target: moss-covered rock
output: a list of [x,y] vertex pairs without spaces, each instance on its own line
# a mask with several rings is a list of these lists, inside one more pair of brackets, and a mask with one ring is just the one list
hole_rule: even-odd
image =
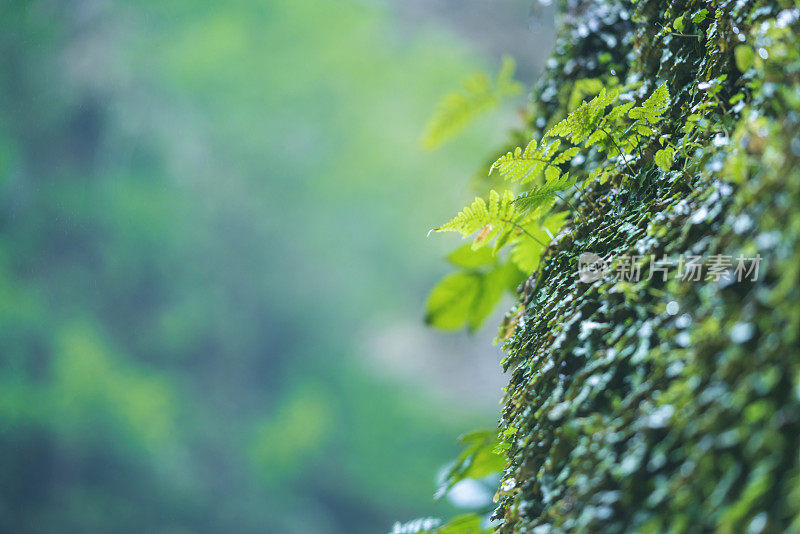
[[[605,85],[638,86],[637,96],[647,95],[665,81],[673,94],[668,120],[641,141],[637,158],[631,162],[636,178],[620,176],[571,199],[579,212],[552,243],[539,269],[522,288],[520,301],[506,319],[515,329],[506,343],[505,366],[511,373],[501,425],[510,457],[500,493],[498,532],[773,532],[800,529],[800,143],[800,37],[796,1],[711,1],[652,0],[636,2],[562,1],[559,39],[546,76],[536,90],[530,129],[540,131],[566,115],[580,79],[597,78]],[[758,276],[717,276],[708,264],[718,255],[731,258],[733,270],[739,257],[760,258]],[[576,278],[579,257],[587,252],[611,258],[610,271],[588,284]],[[678,276],[680,257],[700,256],[706,265],[697,281]],[[669,142],[677,147],[673,165],[654,166],[654,153]],[[665,280],[660,270],[648,279],[651,258],[674,260]],[[641,268],[641,279],[622,280],[616,272],[626,261]],[[589,172],[600,161],[591,154],[574,163],[572,173]]]

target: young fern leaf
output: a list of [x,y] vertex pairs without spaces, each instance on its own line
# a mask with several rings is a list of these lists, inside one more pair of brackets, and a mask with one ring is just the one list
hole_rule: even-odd
[[[628,156],[639,148],[640,135],[651,135],[654,124],[663,118],[671,99],[665,83],[638,106],[630,101],[605,111],[616,102],[619,92],[602,90],[595,98],[581,104],[563,120],[545,133],[542,144],[533,139],[525,148],[518,148],[500,157],[492,166],[490,173],[496,168],[507,181],[525,183],[544,173],[544,183],[516,197],[509,191],[500,194],[492,190],[487,201],[479,197],[449,222],[433,231],[457,231],[465,237],[476,234],[472,246],[464,246],[449,257],[450,261],[462,270],[444,278],[431,294],[427,306],[427,319],[430,324],[442,328],[459,328],[465,325],[474,330],[482,322],[504,293],[518,284],[520,276],[527,276],[537,268],[544,250],[564,223],[567,212],[542,217],[551,210],[559,193],[578,184],[568,173],[562,173],[560,168],[580,152],[579,145],[561,149],[562,140],[587,147],[595,146],[605,153],[612,165],[600,165],[591,172],[585,181],[604,182],[619,173],[620,160],[630,177],[636,176]],[[665,147],[662,140],[662,148],[654,155],[654,163],[665,172],[673,167],[676,150],[670,145]],[[496,254],[504,246],[511,250],[502,263]],[[493,251],[481,248],[494,239]]]
[[459,232],[464,238],[477,233],[473,244],[473,248],[481,247],[491,241],[494,237],[499,236],[499,240],[507,240],[509,235],[515,228],[519,228],[518,221],[522,218],[514,205],[514,194],[510,191],[505,191],[502,196],[493,189],[490,193],[488,204],[482,197],[477,197],[471,205],[466,207],[455,217],[443,225],[431,231],[435,232],[450,231]]
[[[523,151],[520,147],[502,156],[494,162],[489,171],[490,175],[495,168],[509,182],[525,183],[530,181],[543,171],[553,168],[557,168],[553,157],[559,149],[561,141],[556,139],[550,143],[539,146],[536,140],[532,140]],[[568,149],[565,153],[572,150]]]
[[421,141],[423,148],[430,150],[436,148],[449,139],[457,135],[473,121],[475,117],[496,107],[505,97],[515,95],[521,92],[521,84],[513,80],[515,65],[513,59],[505,57],[494,84],[485,73],[476,73],[463,82],[463,90],[454,92],[445,96],[439,104],[435,113],[428,123]]
[[517,210],[521,213],[531,213],[537,210],[542,211],[548,208],[555,200],[558,193],[574,185],[577,181],[569,177],[569,174],[564,174],[556,180],[544,184],[520,195],[514,200],[514,204]]
[[604,82],[599,78],[583,78],[578,80],[573,84],[571,93],[568,102],[567,109],[569,111],[576,109],[587,97],[596,95],[604,89]]
[[662,83],[641,105],[630,109],[628,114],[630,118],[642,123],[646,122],[652,124],[662,120],[664,114],[670,101],[670,95],[666,83]]
[[596,97],[589,101],[581,104],[578,108],[571,112],[568,116],[545,133],[546,138],[562,137],[577,145],[583,144],[592,133],[597,129],[605,115],[605,108],[616,100],[619,91],[607,91],[603,89]]
[[608,114],[606,118],[609,122],[613,123],[617,121],[628,114],[628,113],[635,104],[635,102],[627,102],[627,103],[614,107]]

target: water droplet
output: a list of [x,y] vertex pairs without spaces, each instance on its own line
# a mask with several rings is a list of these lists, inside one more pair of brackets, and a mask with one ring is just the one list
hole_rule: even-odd
[[785,28],[786,27],[800,16],[800,10],[794,9],[786,9],[779,13],[776,19],[776,25],[781,28]]
[[698,224],[704,221],[707,216],[708,210],[704,207],[702,207],[693,214],[691,218],[691,223]]
[[752,323],[736,323],[731,330],[730,335],[731,339],[734,343],[739,344],[744,343],[748,341],[753,337],[754,333],[754,328]]
[[691,342],[691,339],[689,334],[685,332],[682,332],[675,337],[675,340],[678,345],[685,348],[689,346]]
[[648,426],[652,428],[661,428],[665,427],[672,416],[675,410],[672,405],[664,405],[653,411],[649,416],[647,422]]
[[677,328],[683,329],[687,327],[691,324],[692,320],[691,316],[686,312],[677,319],[675,323]]
[[741,234],[749,230],[753,226],[753,222],[751,217],[747,214],[743,214],[738,216],[733,223],[733,229],[736,234]]
[[765,512],[761,512],[754,517],[750,522],[747,528],[747,534],[759,534],[765,531],[768,521],[768,517]]

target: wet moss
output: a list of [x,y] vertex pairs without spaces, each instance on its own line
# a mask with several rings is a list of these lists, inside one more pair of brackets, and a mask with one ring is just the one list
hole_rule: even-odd
[[[536,89],[530,128],[536,132],[564,116],[575,79],[595,76],[610,84],[641,85],[644,95],[666,80],[673,96],[669,117],[653,136],[642,140],[641,155],[633,162],[636,178],[622,176],[588,190],[588,199],[577,195],[572,200],[580,212],[550,246],[539,269],[520,290],[520,299],[506,321],[517,326],[506,344],[505,368],[511,373],[500,426],[507,438],[509,463],[504,473],[498,510],[499,532],[773,532],[800,529],[800,165],[800,66],[797,5],[790,1],[644,1],[636,2],[562,1],[559,40],[546,77]],[[649,256],[678,258],[681,254],[762,257],[757,280],[716,280],[705,271],[700,281],[686,281],[673,277],[624,282],[609,274],[589,284],[576,280],[579,257],[584,251],[612,257],[637,256],[643,273],[648,272]],[[667,173],[652,165],[652,155],[663,135],[678,145],[692,114],[701,123],[696,141]],[[601,162],[590,154],[571,172],[588,173]]]

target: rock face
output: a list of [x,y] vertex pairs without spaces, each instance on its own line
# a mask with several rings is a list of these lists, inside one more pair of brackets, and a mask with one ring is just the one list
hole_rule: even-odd
[[[800,531],[800,139],[800,49],[798,3],[791,1],[718,1],[642,0],[636,3],[568,0],[561,3],[559,38],[545,78],[534,92],[533,130],[539,132],[567,113],[580,79],[597,78],[605,85],[633,86],[638,99],[666,81],[672,97],[667,119],[640,136],[638,155],[628,162],[637,179],[620,176],[571,199],[580,212],[555,240],[507,319],[517,327],[506,343],[505,367],[511,373],[501,424],[509,457],[496,514],[502,533],[593,532],[761,532]],[[653,164],[655,152],[670,143],[677,149],[673,164],[664,171]],[[571,173],[588,173],[603,162],[590,152]],[[599,268],[577,278],[582,253]],[[701,263],[702,269],[687,276],[687,263]],[[751,272],[755,258],[760,258],[758,274]]]

